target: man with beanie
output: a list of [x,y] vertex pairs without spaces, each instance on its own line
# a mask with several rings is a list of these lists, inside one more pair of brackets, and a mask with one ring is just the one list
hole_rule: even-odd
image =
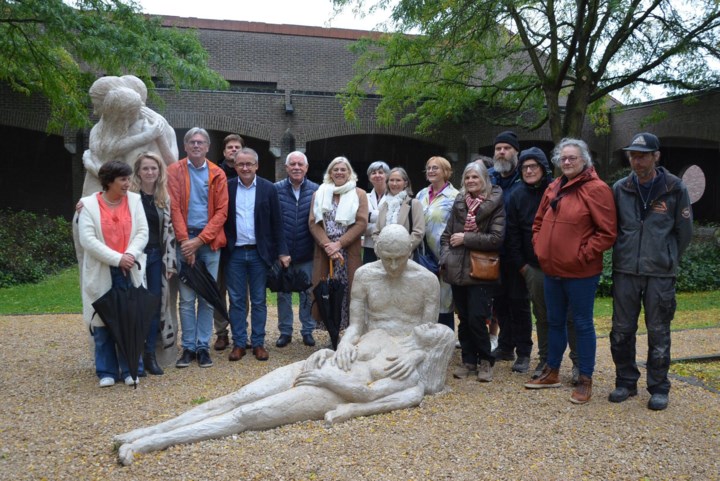
[[610,338],[611,351],[616,370],[615,389],[609,394],[609,401],[619,403],[637,394],[637,385],[640,375],[636,362],[636,335],[641,305],[644,309],[648,340],[647,389],[651,396],[647,407],[652,410],[664,410],[668,406],[670,383],[667,376],[670,363],[670,326],[675,310],[675,280],[680,259],[692,238],[692,210],[688,192],[682,181],[664,168],[657,165],[660,159],[660,140],[651,133],[638,133],[626,149],[632,173],[614,184],[613,189],[617,212],[618,230],[613,252],[613,314]]
[[[524,280],[518,269],[511,266],[507,259],[508,239],[506,235],[500,258],[502,284],[493,300],[493,307],[500,326],[498,345],[494,352],[497,361],[514,360],[517,351],[517,359],[511,368],[515,372],[524,373],[528,371],[532,346],[532,322],[527,288]],[[503,131],[494,140],[494,164],[489,173],[493,184],[502,187],[507,218],[509,202],[514,191],[523,185],[521,174],[518,168],[519,139],[513,131]]]
[[[546,363],[548,346],[547,341],[548,329],[544,290],[544,274],[540,268],[532,243],[532,225],[545,189],[553,179],[551,168],[544,152],[538,148],[532,147],[521,152],[519,156],[519,168],[523,185],[513,191],[509,200],[506,218],[506,253],[505,258],[510,268],[518,272],[523,276],[531,300],[537,328],[539,362],[532,375],[533,379],[539,377]],[[569,318],[569,330],[570,356],[575,365],[575,339],[572,321]]]

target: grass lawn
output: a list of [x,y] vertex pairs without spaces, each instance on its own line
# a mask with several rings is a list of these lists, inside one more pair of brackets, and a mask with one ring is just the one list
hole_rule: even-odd
[[[82,312],[81,293],[80,295],[78,267],[72,267],[37,284],[29,284],[0,289],[0,315],[19,314],[50,314]],[[276,306],[276,295],[268,290],[267,303],[272,306]],[[297,304],[299,295],[293,294],[293,302]]]

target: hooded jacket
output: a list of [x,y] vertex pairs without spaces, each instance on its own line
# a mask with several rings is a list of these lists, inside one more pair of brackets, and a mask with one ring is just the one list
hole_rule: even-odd
[[612,247],[616,238],[617,226],[615,205],[611,189],[599,177],[591,165],[571,180],[564,176],[557,179],[548,186],[543,196],[533,224],[533,245],[541,268],[546,275],[563,278],[585,278],[597,275],[602,271],[603,252]]
[[532,244],[532,226],[543,195],[549,183],[553,180],[551,168],[544,152],[535,146],[521,152],[519,156],[519,167],[525,160],[532,159],[536,160],[543,171],[543,176],[539,183],[535,185],[528,184],[523,180],[521,185],[513,191],[507,204],[506,221],[505,260],[509,267],[518,271],[527,264],[539,268],[539,263]]
[[661,183],[653,187],[650,193],[647,210],[643,210],[635,173],[616,182],[612,189],[617,207],[618,233],[613,252],[613,271],[637,275],[664,277],[676,277],[680,258],[691,241],[692,233],[692,211],[688,192],[681,180],[662,167],[658,167]]
[[439,263],[442,268],[443,280],[449,284],[455,285],[496,284],[496,282],[483,281],[470,277],[471,266],[469,250],[498,251],[503,243],[505,231],[505,215],[502,188],[493,185],[490,196],[480,204],[476,214],[478,232],[465,232],[465,240],[463,246],[451,247],[449,239],[453,233],[459,233],[464,231],[468,211],[463,192],[458,195],[454,202],[451,213],[441,238],[441,254]]

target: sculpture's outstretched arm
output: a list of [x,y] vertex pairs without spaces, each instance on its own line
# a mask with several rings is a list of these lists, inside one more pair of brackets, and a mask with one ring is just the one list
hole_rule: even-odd
[[419,378],[416,372],[402,380],[389,378],[384,378],[370,383],[366,379],[354,377],[336,369],[322,369],[300,373],[295,382],[295,386],[315,386],[325,388],[339,395],[347,401],[360,403],[369,402],[404,390],[418,384]]
[[326,413],[325,418],[326,423],[330,425],[346,421],[352,418],[389,412],[395,410],[409,408],[419,405],[423,398],[424,394],[424,388],[421,384],[369,402],[359,403],[349,403],[340,405],[335,409]]

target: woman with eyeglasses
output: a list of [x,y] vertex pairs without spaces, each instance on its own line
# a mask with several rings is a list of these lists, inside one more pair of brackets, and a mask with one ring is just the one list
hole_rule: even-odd
[[372,186],[372,190],[367,194],[369,215],[368,216],[368,223],[362,240],[363,252],[363,265],[377,260],[374,250],[374,243],[373,234],[380,210],[385,203],[387,191],[387,180],[390,170],[389,166],[383,161],[376,161],[371,163],[367,170],[367,174]]
[[545,275],[544,287],[548,327],[548,343],[547,364],[539,377],[525,384],[526,388],[535,389],[560,387],[559,370],[562,358],[567,345],[567,316],[569,311],[575,326],[576,344],[580,376],[570,399],[575,404],[586,404],[592,396],[592,377],[595,365],[596,337],[593,321],[593,311],[595,294],[602,268],[603,253],[614,245],[617,229],[615,204],[611,188],[599,178],[594,168],[587,144],[582,140],[566,138],[557,145],[553,153],[553,162],[562,170],[562,176],[551,183],[545,191],[533,223],[533,245],[541,268]]
[[[418,192],[417,199],[422,204],[425,220],[425,234],[426,250],[432,253],[436,259],[440,259],[441,244],[440,239],[444,231],[452,209],[453,203],[459,192],[449,181],[452,175],[451,163],[445,158],[438,156],[433,156],[426,162],[425,169],[426,178],[430,185]],[[440,303],[440,310],[438,322],[447,326],[454,330],[455,323],[453,302],[451,286],[440,279],[441,292]]]

